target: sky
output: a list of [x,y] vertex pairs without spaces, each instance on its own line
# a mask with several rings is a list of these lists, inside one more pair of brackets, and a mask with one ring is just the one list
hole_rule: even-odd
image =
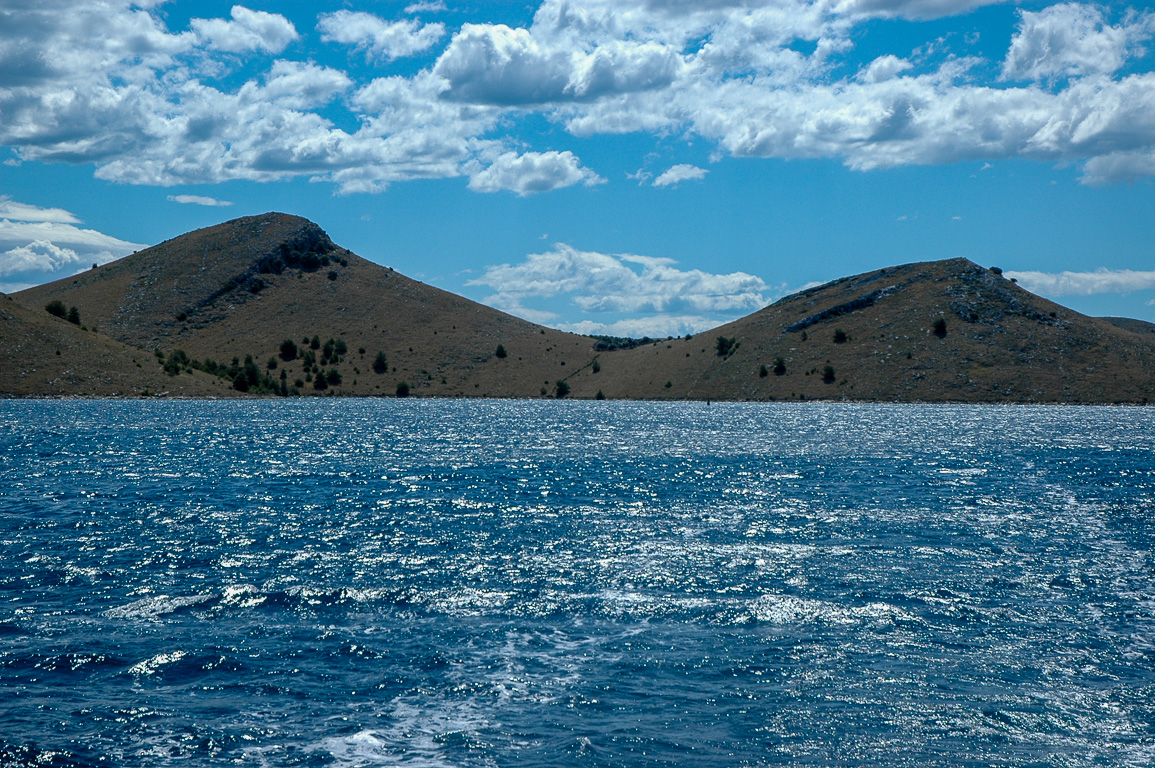
[[193,229],[272,210],[315,220],[341,246],[412,277],[542,324],[586,334],[669,336],[704,331],[814,284],[895,264],[958,257],[1001,268],[1023,287],[1081,312],[1155,320],[1155,14],[1150,4],[979,0],[545,0],[539,3],[440,0],[248,1],[0,0],[0,291],[9,292],[80,272]]

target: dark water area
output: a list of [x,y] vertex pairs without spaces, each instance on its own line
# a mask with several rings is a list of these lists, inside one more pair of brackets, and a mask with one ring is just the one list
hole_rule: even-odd
[[1147,766],[1155,756],[1155,409],[883,405],[337,400],[298,402],[1,402],[0,416],[0,766],[925,766]]

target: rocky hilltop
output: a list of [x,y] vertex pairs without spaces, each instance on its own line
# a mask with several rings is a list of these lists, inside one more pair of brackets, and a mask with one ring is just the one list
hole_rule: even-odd
[[[89,272],[15,294],[25,317],[67,326],[43,311],[50,301],[77,308],[79,316],[138,365],[142,357],[165,368],[169,382],[188,382],[188,394],[365,395],[556,397],[660,399],[928,401],[960,402],[1144,403],[1155,396],[1155,326],[1135,320],[1090,318],[1024,291],[998,272],[961,259],[908,264],[837,280],[787,297],[758,312],[704,334],[613,349],[595,339],[544,328],[408,278],[339,247],[317,225],[298,217],[274,213],[244,218],[184,235]],[[29,339],[14,366],[41,370],[55,353],[54,341]],[[108,394],[81,377],[71,391],[77,394]],[[59,388],[37,391],[25,374],[31,388],[5,389],[8,394],[67,394]]]

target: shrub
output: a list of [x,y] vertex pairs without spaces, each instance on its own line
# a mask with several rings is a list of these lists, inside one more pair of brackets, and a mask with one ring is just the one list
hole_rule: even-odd
[[759,368],[758,374],[760,378],[765,378],[768,376],[769,372],[766,366],[763,363]]
[[560,399],[566,397],[570,392],[570,387],[567,382],[560,380],[556,382],[555,391],[555,396]]
[[601,369],[600,362],[595,358],[592,364],[592,373],[598,373]]
[[331,281],[336,281],[338,277],[338,272],[335,270],[330,270],[327,274],[328,279]]
[[1002,275],[1003,273],[1002,269],[996,266],[993,266],[989,268],[991,272],[997,275]]
[[407,382],[401,381],[397,384],[396,391],[396,396],[400,398],[404,398],[409,396],[410,392],[410,388]]
[[280,357],[287,362],[296,359],[298,352],[297,344],[291,339],[286,339],[281,342],[280,349]]
[[318,350],[321,346],[321,342],[318,335],[314,335],[309,343],[310,348],[313,350]]
[[495,357],[503,359],[507,357],[507,352],[502,344],[498,344],[495,351]]
[[727,338],[719,335],[716,340],[716,352],[718,356],[725,357],[729,356],[737,347],[737,343],[734,337]]
[[275,356],[271,356],[268,360],[266,364],[267,369],[271,370],[275,370],[278,366],[278,362]]
[[672,381],[668,381],[665,383],[664,388],[668,389],[672,388]]
[[835,382],[835,373],[834,368],[830,365],[826,365],[823,370],[822,378],[824,383],[829,384]]
[[836,329],[833,335],[833,339],[834,343],[839,344],[845,343],[848,339],[848,337],[844,330],[840,329]]
[[327,389],[328,385],[327,381],[325,376],[319,374],[314,377],[313,384],[314,389],[319,390],[323,390]]
[[[346,343],[343,339],[337,339],[334,346],[335,351],[337,355],[342,356],[346,355],[348,352],[348,347]],[[362,352],[363,355],[363,349]]]
[[331,368],[327,373],[325,378],[328,383],[333,386],[339,386],[342,382],[342,377],[339,371],[335,368]]
[[774,359],[773,371],[776,376],[783,376],[786,372],[786,365],[784,360],[780,355]]
[[379,374],[384,374],[388,369],[386,356],[383,352],[379,351],[376,356],[372,364],[373,371]]
[[941,317],[934,321],[933,328],[934,334],[940,338],[944,338],[947,333],[947,327],[945,318]]
[[61,300],[56,299],[49,302],[45,305],[45,310],[50,314],[56,317],[63,318],[67,316],[67,309]]
[[78,308],[74,306],[68,310],[67,321],[75,325],[80,325],[81,321]]
[[602,390],[599,389],[596,394],[595,399],[598,400],[604,400],[606,399],[602,391]]

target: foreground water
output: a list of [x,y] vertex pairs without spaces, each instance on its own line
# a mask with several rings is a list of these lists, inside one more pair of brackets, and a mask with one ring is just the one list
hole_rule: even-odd
[[731,766],[775,765],[1137,766],[1155,763],[1155,421],[1151,409],[345,400],[300,402],[8,402],[0,412],[0,766],[78,765]]

